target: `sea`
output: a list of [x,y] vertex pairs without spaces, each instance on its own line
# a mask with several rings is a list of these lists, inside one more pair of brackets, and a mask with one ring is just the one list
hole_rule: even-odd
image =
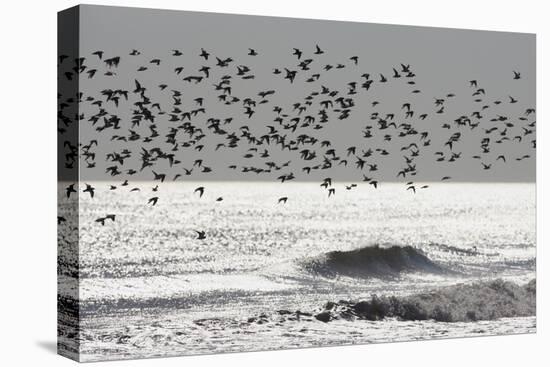
[[[59,237],[60,262],[74,258],[67,243],[71,231],[78,236],[78,299],[80,323],[78,333],[60,333],[60,340],[77,342],[80,361],[91,361],[328,346],[536,332],[536,315],[463,322],[386,318],[379,320],[358,320],[336,319],[326,323],[313,317],[329,302],[369,300],[373,295],[401,297],[466,284],[500,279],[522,285],[536,278],[536,192],[534,183],[433,183],[417,184],[415,193],[398,183],[382,183],[376,189],[371,185],[333,182],[334,196],[316,182],[194,182],[165,183],[151,182],[131,182],[127,187],[113,182],[87,182],[96,188],[94,198],[80,190],[78,223],[62,224]],[[74,294],[74,274],[59,274],[59,298]],[[115,220],[106,219],[104,226],[95,220],[114,213]],[[147,204],[151,197],[159,197],[157,205]],[[63,214],[65,204],[61,201],[59,211]],[[204,195],[194,190],[204,186]],[[206,238],[200,240],[198,233],[203,231]]]

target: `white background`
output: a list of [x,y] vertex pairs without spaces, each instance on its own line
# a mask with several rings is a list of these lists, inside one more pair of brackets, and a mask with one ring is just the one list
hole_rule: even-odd
[[[75,363],[55,355],[56,322],[56,11],[78,4],[73,1],[54,0],[34,1],[4,0],[1,7],[0,80],[0,304],[0,365],[63,366]],[[538,309],[538,335],[492,337],[269,352],[232,354],[133,361],[109,362],[108,366],[176,366],[187,365],[216,366],[279,366],[283,365],[346,366],[529,366],[548,364],[549,326],[548,257],[546,253],[548,228],[548,195],[543,194],[548,187],[548,129],[545,125],[549,78],[543,67],[549,65],[550,33],[550,10],[545,8],[546,1],[520,1],[444,0],[320,1],[246,0],[122,1],[94,1],[99,4],[325,19],[537,33],[537,143]]]

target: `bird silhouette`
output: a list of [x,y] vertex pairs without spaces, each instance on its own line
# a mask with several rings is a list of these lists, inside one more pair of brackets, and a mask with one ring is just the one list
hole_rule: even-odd
[[202,187],[197,187],[194,191],[194,193],[199,193],[199,198],[202,198],[203,194],[204,194],[205,188],[201,186]]
[[82,191],[84,192],[88,192],[91,198],[95,197],[94,196],[95,190],[95,188],[88,184],[86,184],[86,188]]
[[205,231],[199,231],[195,230],[195,232],[196,232],[198,236],[197,239],[202,240],[206,239],[206,235]]
[[69,185],[66,189],[66,194],[67,198],[69,198],[71,194],[71,193],[75,193],[77,192],[74,187],[74,184]]

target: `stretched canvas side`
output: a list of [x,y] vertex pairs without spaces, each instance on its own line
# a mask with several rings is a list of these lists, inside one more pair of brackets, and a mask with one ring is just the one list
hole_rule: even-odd
[[57,347],[59,354],[74,360],[80,360],[80,353],[79,270],[79,170],[80,166],[79,153],[79,74],[79,7],[77,6],[58,13],[57,71],[58,75],[57,96],[58,111],[57,120],[57,145],[58,215],[57,219],[58,231],[58,247],[57,270],[58,276],[57,313],[57,332],[58,336]]

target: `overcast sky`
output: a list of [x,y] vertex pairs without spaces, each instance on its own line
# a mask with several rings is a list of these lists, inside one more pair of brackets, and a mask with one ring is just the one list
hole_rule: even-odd
[[[88,169],[82,163],[80,172],[82,180],[113,179],[104,170],[114,162],[104,162],[107,153],[128,148],[137,159],[141,147],[171,149],[164,136],[175,123],[168,121],[168,115],[159,116],[156,121],[160,137],[151,143],[135,142],[121,144],[111,140],[112,134],[127,135],[136,94],[132,94],[135,78],[148,90],[144,93],[168,112],[173,108],[172,89],[182,92],[181,110],[197,109],[194,98],[203,97],[206,112],[191,119],[206,133],[203,150],[183,149],[175,153],[181,164],[171,168],[164,162],[154,169],[172,176],[192,166],[194,159],[203,159],[205,165],[212,168],[213,173],[193,175],[195,180],[222,179],[273,179],[282,174],[292,172],[298,180],[317,179],[329,176],[336,180],[360,181],[363,174],[385,181],[395,181],[397,172],[406,165],[401,147],[418,141],[418,136],[398,137],[395,129],[377,130],[377,121],[369,119],[374,111],[382,117],[393,112],[396,124],[407,123],[419,132],[427,132],[432,145],[421,148],[415,160],[418,173],[414,181],[433,181],[447,175],[458,181],[535,181],[535,152],[530,143],[536,134],[527,135],[522,141],[496,143],[505,127],[503,122],[489,121],[498,116],[506,116],[514,126],[505,131],[508,137],[523,135],[523,126],[535,120],[534,113],[525,121],[518,120],[527,108],[535,108],[535,36],[531,34],[400,26],[345,22],[96,6],[80,6],[80,53],[88,69],[98,69],[91,80],[84,72],[80,77],[80,91],[86,96],[100,97],[100,91],[106,89],[130,90],[129,102],[122,101],[117,109],[110,101],[102,107],[121,118],[122,130],[98,132],[85,120],[98,111],[98,107],[84,101],[79,108],[86,118],[80,124],[81,144],[97,138],[99,146],[92,149],[96,154],[96,168]],[[240,136],[239,127],[246,125],[255,136],[267,133],[267,125],[273,126],[290,140],[303,133],[330,141],[338,156],[349,161],[347,168],[342,165],[307,176],[300,171],[302,167],[322,162],[323,152],[330,148],[313,147],[321,159],[313,162],[300,160],[299,151],[283,152],[274,144],[260,148],[269,150],[269,158],[242,158],[250,146],[241,141],[238,149],[214,148],[225,138],[212,135],[206,127],[208,118],[233,118],[232,123],[221,127]],[[339,120],[336,112],[329,112],[330,120],[323,129],[300,128],[294,133],[283,129],[274,119],[273,106],[280,106],[289,118],[310,115],[319,120],[320,101],[329,97],[318,96],[307,110],[300,115],[291,107],[322,86],[339,91],[338,96],[353,98],[354,104],[347,119]],[[259,102],[258,91],[275,90],[267,104],[258,105],[252,118],[245,117],[242,102],[227,106],[217,100],[220,93],[212,87],[224,75],[231,75],[232,95],[243,99],[249,97]],[[375,172],[356,170],[353,157],[346,157],[346,147],[356,146],[358,154],[363,150],[381,148],[390,152],[386,157],[376,155],[366,160],[380,168]],[[281,163],[291,160],[291,165],[268,176],[229,170],[228,165],[265,167],[267,161]],[[441,151],[450,159],[450,148],[442,146],[454,132],[461,132],[461,139],[452,149],[462,157],[455,162],[436,162],[435,151]],[[476,110],[483,115],[478,128],[456,127],[453,121],[461,115],[470,116]],[[109,69],[91,52],[104,50],[103,59],[121,56],[120,66],[112,69],[116,76],[102,75]],[[491,153],[484,155],[482,161],[493,165],[490,170],[483,170],[480,161],[470,157],[481,153],[480,144],[484,136],[491,137]],[[198,84],[182,81],[185,76],[201,75],[198,69],[205,65],[211,67],[211,76]],[[392,68],[400,69],[400,63],[409,64],[415,78],[392,78]],[[308,71],[299,71],[297,57],[291,53],[294,47],[303,51],[302,59],[313,59]],[[475,102],[469,80],[476,80],[485,93],[482,102]],[[273,68],[298,70],[292,84],[281,75],[273,75]],[[235,75],[239,64],[248,66],[255,78],[246,81]],[[215,56],[222,59],[230,57],[235,60],[226,68],[216,67]],[[369,91],[360,88],[366,72],[374,81]],[[444,114],[436,114],[435,98],[444,98]],[[146,122],[133,129],[144,136],[150,134]],[[131,179],[152,179],[152,173],[146,169]],[[407,119],[402,104],[409,102],[415,115]],[[362,132],[368,124],[373,126],[373,138],[365,139]],[[347,95],[349,82],[357,82],[357,94]],[[325,64],[344,64],[344,68],[324,71]],[[137,160],[129,159],[123,169],[140,167]],[[201,47],[211,54],[208,62],[200,57]],[[321,75],[315,83],[305,82],[315,72]],[[322,55],[313,54],[317,44],[325,51]],[[506,156],[507,164],[494,160],[501,154]],[[256,49],[258,56],[247,56],[248,48]],[[172,49],[182,50],[183,56],[172,56]],[[513,70],[521,72],[521,79],[513,80]],[[484,130],[496,126],[499,130],[487,135]],[[139,56],[128,55],[133,48],[141,51]],[[389,79],[387,83],[379,83],[380,73]],[[529,153],[531,158],[520,161],[514,159]],[[160,66],[153,65],[148,61],[161,58]],[[174,69],[180,66],[184,68],[180,75],[175,75]],[[350,56],[358,56],[358,66],[350,60]],[[164,92],[157,87],[163,83],[169,85]],[[450,123],[452,130],[441,128],[444,123]],[[385,134],[392,134],[392,140],[384,141]],[[424,113],[429,115],[424,121],[417,117]],[[517,103],[509,104],[509,96],[513,96]],[[136,71],[140,66],[147,66],[147,71]],[[178,139],[185,140],[185,135],[180,131]],[[130,178],[121,174],[116,179]],[[406,84],[413,79],[416,85]],[[417,88],[421,93],[410,93]]]

